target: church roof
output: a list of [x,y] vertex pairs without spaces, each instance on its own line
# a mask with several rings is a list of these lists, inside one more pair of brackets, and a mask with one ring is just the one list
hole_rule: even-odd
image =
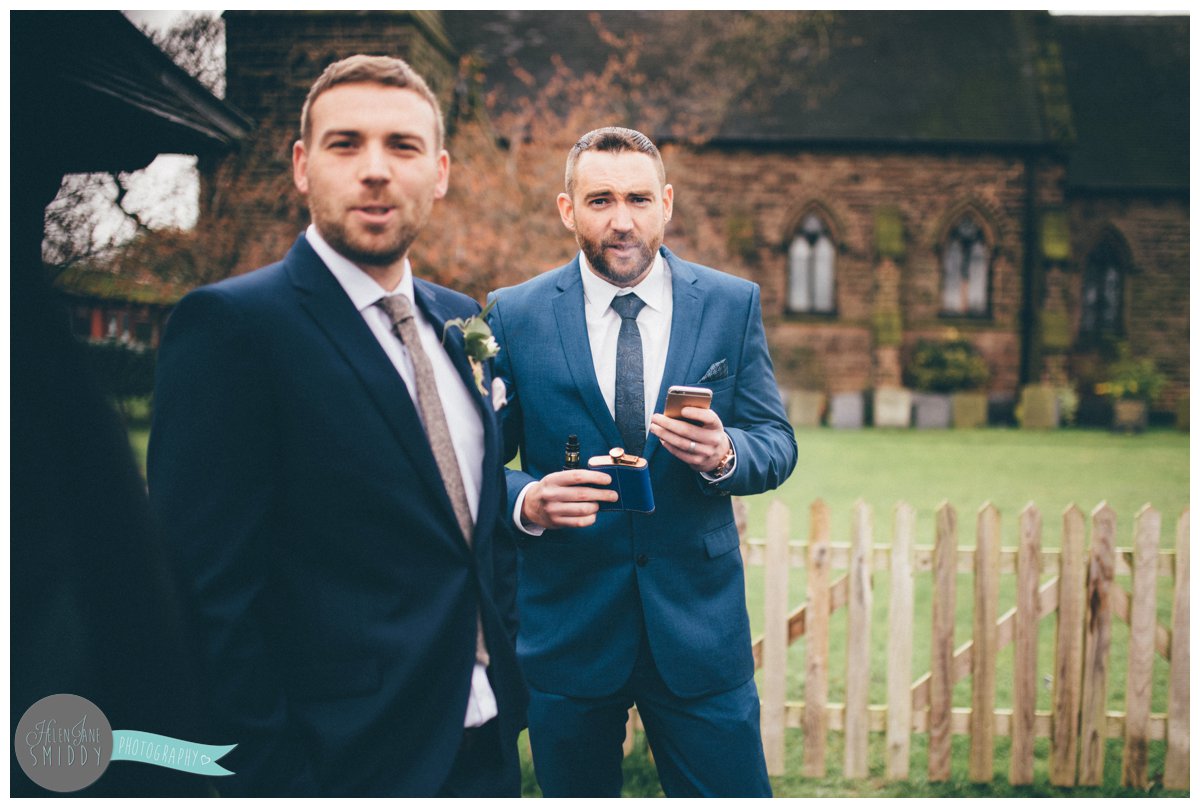
[[[781,58],[760,73],[752,89],[729,106],[711,128],[711,141],[765,147],[784,145],[895,148],[983,148],[1052,150],[1069,158],[1068,182],[1074,187],[1176,189],[1188,185],[1189,42],[1187,17],[1054,17],[1042,12],[843,11],[821,13]],[[681,95],[709,93],[720,77],[698,71],[679,80],[679,65],[705,65],[694,53],[710,45],[698,33],[697,12],[443,11],[448,37],[461,51],[482,57],[487,87],[505,107],[537,92],[551,78],[557,61],[579,74],[598,71],[632,32],[643,36],[639,67],[651,81],[673,75]],[[721,26],[736,26],[744,12],[702,12]],[[770,12],[784,25],[795,19],[786,12]],[[670,136],[669,119],[657,138]],[[748,48],[745,38],[733,46]]]
[[[837,12],[823,14],[809,41],[783,53],[781,61],[759,77],[766,91],[748,94],[729,109],[718,127],[717,141],[899,143],[1041,144],[1048,140],[1039,105],[1036,37],[1027,15],[1004,12]],[[586,12],[493,12],[443,12],[448,34],[464,52],[475,51],[490,67],[487,85],[511,101],[534,91],[551,75],[555,56],[576,72],[598,71],[614,48],[597,33]],[[606,12],[596,15],[605,28],[622,37],[638,30],[644,34],[644,54],[639,64],[652,81],[667,73],[690,49],[707,45],[695,37],[696,11]],[[691,90],[702,94],[718,76],[696,75]],[[736,22],[741,12],[703,12]],[[535,81],[522,81],[517,66]]]
[[1068,182],[1072,187],[1095,189],[1132,188],[1147,190],[1180,190],[1189,188],[1189,34],[1188,17],[1060,17],[1057,27],[1078,143],[1068,158]]

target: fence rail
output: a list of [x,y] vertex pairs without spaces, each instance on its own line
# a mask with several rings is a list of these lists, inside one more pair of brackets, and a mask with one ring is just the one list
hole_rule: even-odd
[[[975,516],[973,548],[960,546],[958,513],[947,503],[936,510],[933,545],[917,545],[916,510],[902,502],[892,513],[891,544],[877,543],[871,507],[859,501],[853,508],[849,543],[831,542],[829,508],[820,499],[809,508],[809,541],[793,541],[793,514],[779,501],[768,506],[766,540],[743,539],[744,563],[764,566],[765,630],[753,643],[755,666],[762,669],[762,736],[770,774],[785,773],[787,729],[802,729],[802,769],[804,776],[825,777],[828,732],[844,733],[843,774],[850,779],[867,777],[869,734],[885,734],[885,775],[890,781],[909,778],[911,735],[928,733],[928,781],[949,780],[952,736],[969,736],[968,777],[975,782],[991,782],[994,776],[995,737],[1011,738],[1008,781],[1026,785],[1034,780],[1034,739],[1049,738],[1049,782],[1058,786],[1097,785],[1103,781],[1106,739],[1124,739],[1120,782],[1129,788],[1149,787],[1148,742],[1166,741],[1162,786],[1183,791],[1189,788],[1189,509],[1175,523],[1175,549],[1160,549],[1161,515],[1148,504],[1135,515],[1132,547],[1116,547],[1116,514],[1104,502],[1087,517],[1076,505],[1062,512],[1060,548],[1042,548],[1043,519],[1034,504],[1019,513],[1015,547],[1004,547],[1001,514],[988,503]],[[869,703],[874,572],[887,572],[886,704]],[[1129,625],[1124,712],[1107,710],[1113,618]],[[972,575],[972,638],[955,647],[959,575]],[[787,701],[788,647],[805,638],[804,702]],[[1012,706],[996,707],[998,655],[1013,645]],[[1150,712],[1155,653],[1168,662],[1167,713]],[[1038,670],[1038,623],[1053,616],[1056,622],[1053,666]],[[830,660],[830,617],[846,608],[845,668]],[[1160,578],[1174,584],[1170,627],[1158,624],[1156,610]],[[788,604],[789,575],[797,568],[806,572],[805,602],[793,609]],[[914,614],[914,595],[921,576],[928,576],[933,605],[929,616]],[[929,632],[928,670],[914,678],[914,636]],[[1015,576],[1015,606],[999,614],[1001,576]],[[1052,678],[1051,710],[1036,710],[1038,674]],[[951,697],[956,684],[970,678],[971,707],[955,707]],[[843,676],[844,704],[827,701],[833,676]],[[629,739],[638,719],[632,715]]]
[[[1175,551],[1160,550],[1161,516],[1149,505],[1136,514],[1133,548],[1116,548],[1116,514],[1103,503],[1091,515],[1091,542],[1085,551],[1086,517],[1076,506],[1062,516],[1061,550],[1042,549],[1042,515],[1032,504],[1019,515],[1016,548],[1003,548],[1000,512],[987,504],[975,514],[975,547],[960,547],[958,513],[948,504],[937,509],[932,547],[916,546],[915,510],[903,503],[894,510],[891,545],[875,544],[872,509],[861,501],[853,508],[850,544],[837,546],[829,540],[829,510],[820,500],[810,508],[810,542],[791,542],[787,508],[777,501],[768,508],[768,539],[744,543],[745,561],[765,565],[766,631],[755,643],[755,660],[763,669],[763,732],[769,772],[782,775],[785,768],[785,727],[803,728],[803,771],[808,776],[824,776],[827,731],[840,729],[845,735],[843,771],[848,778],[867,777],[867,741],[869,732],[886,734],[886,777],[908,779],[911,734],[929,733],[928,780],[949,780],[951,736],[969,736],[968,777],[979,783],[993,780],[995,737],[1011,737],[1009,779],[1014,785],[1033,782],[1034,738],[1050,738],[1049,777],[1055,785],[1096,785],[1102,783],[1105,739],[1124,738],[1121,782],[1128,787],[1148,787],[1147,742],[1165,739],[1167,751],[1163,780],[1165,788],[1188,789],[1188,537],[1189,511],[1177,522]],[[868,704],[873,571],[889,572],[886,704]],[[1124,713],[1106,710],[1113,617],[1130,626]],[[1052,710],[1036,710],[1038,622],[1056,616]],[[828,704],[830,615],[846,608],[845,704]],[[805,637],[804,703],[786,703],[787,647]],[[971,640],[955,647],[958,575],[973,575]],[[1170,663],[1167,714],[1151,714],[1151,684],[1155,652]],[[1014,656],[1011,708],[996,708],[997,656],[1011,643]],[[928,622],[914,619],[914,581],[923,573],[932,576],[932,615]],[[1157,625],[1156,612],[1158,578],[1175,579],[1172,626]],[[807,568],[806,602],[790,612],[787,605],[788,576],[794,566]],[[929,671],[913,679],[913,637],[916,630],[930,631]],[[1003,575],[1016,575],[1016,606],[999,615],[1000,580]],[[971,707],[953,707],[952,694],[956,683],[970,678]],[[845,574],[833,581],[829,571],[843,569]],[[1117,576],[1132,579],[1129,593]]]

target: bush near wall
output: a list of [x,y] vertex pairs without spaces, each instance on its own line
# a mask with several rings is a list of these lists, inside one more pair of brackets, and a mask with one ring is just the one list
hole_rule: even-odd
[[[82,342],[86,360],[103,392],[113,399],[127,420],[138,413],[138,409],[131,409],[131,402],[147,402],[154,390],[156,353],[152,349],[116,340]],[[141,408],[146,410],[148,418],[148,405]]]

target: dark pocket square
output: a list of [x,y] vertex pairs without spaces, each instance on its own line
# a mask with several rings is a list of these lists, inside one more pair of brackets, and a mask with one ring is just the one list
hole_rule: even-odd
[[708,382],[724,379],[728,376],[728,365],[726,359],[721,359],[711,365],[699,381],[701,384]]

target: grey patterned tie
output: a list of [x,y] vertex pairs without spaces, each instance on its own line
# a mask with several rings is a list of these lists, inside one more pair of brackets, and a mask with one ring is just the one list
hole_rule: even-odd
[[642,340],[636,320],[645,303],[634,293],[614,297],[611,306],[622,318],[617,344],[615,400],[615,418],[626,452],[640,456],[644,448],[646,436]]
[[[412,304],[406,295],[398,294],[381,298],[376,304],[388,314],[392,322],[394,332],[407,349],[413,365],[416,389],[415,394],[427,437],[464,539],[471,546],[474,525],[450,432],[439,395],[432,365],[422,345],[413,316]],[[477,623],[477,637],[476,660],[485,666],[489,663],[482,633],[481,623]]]

